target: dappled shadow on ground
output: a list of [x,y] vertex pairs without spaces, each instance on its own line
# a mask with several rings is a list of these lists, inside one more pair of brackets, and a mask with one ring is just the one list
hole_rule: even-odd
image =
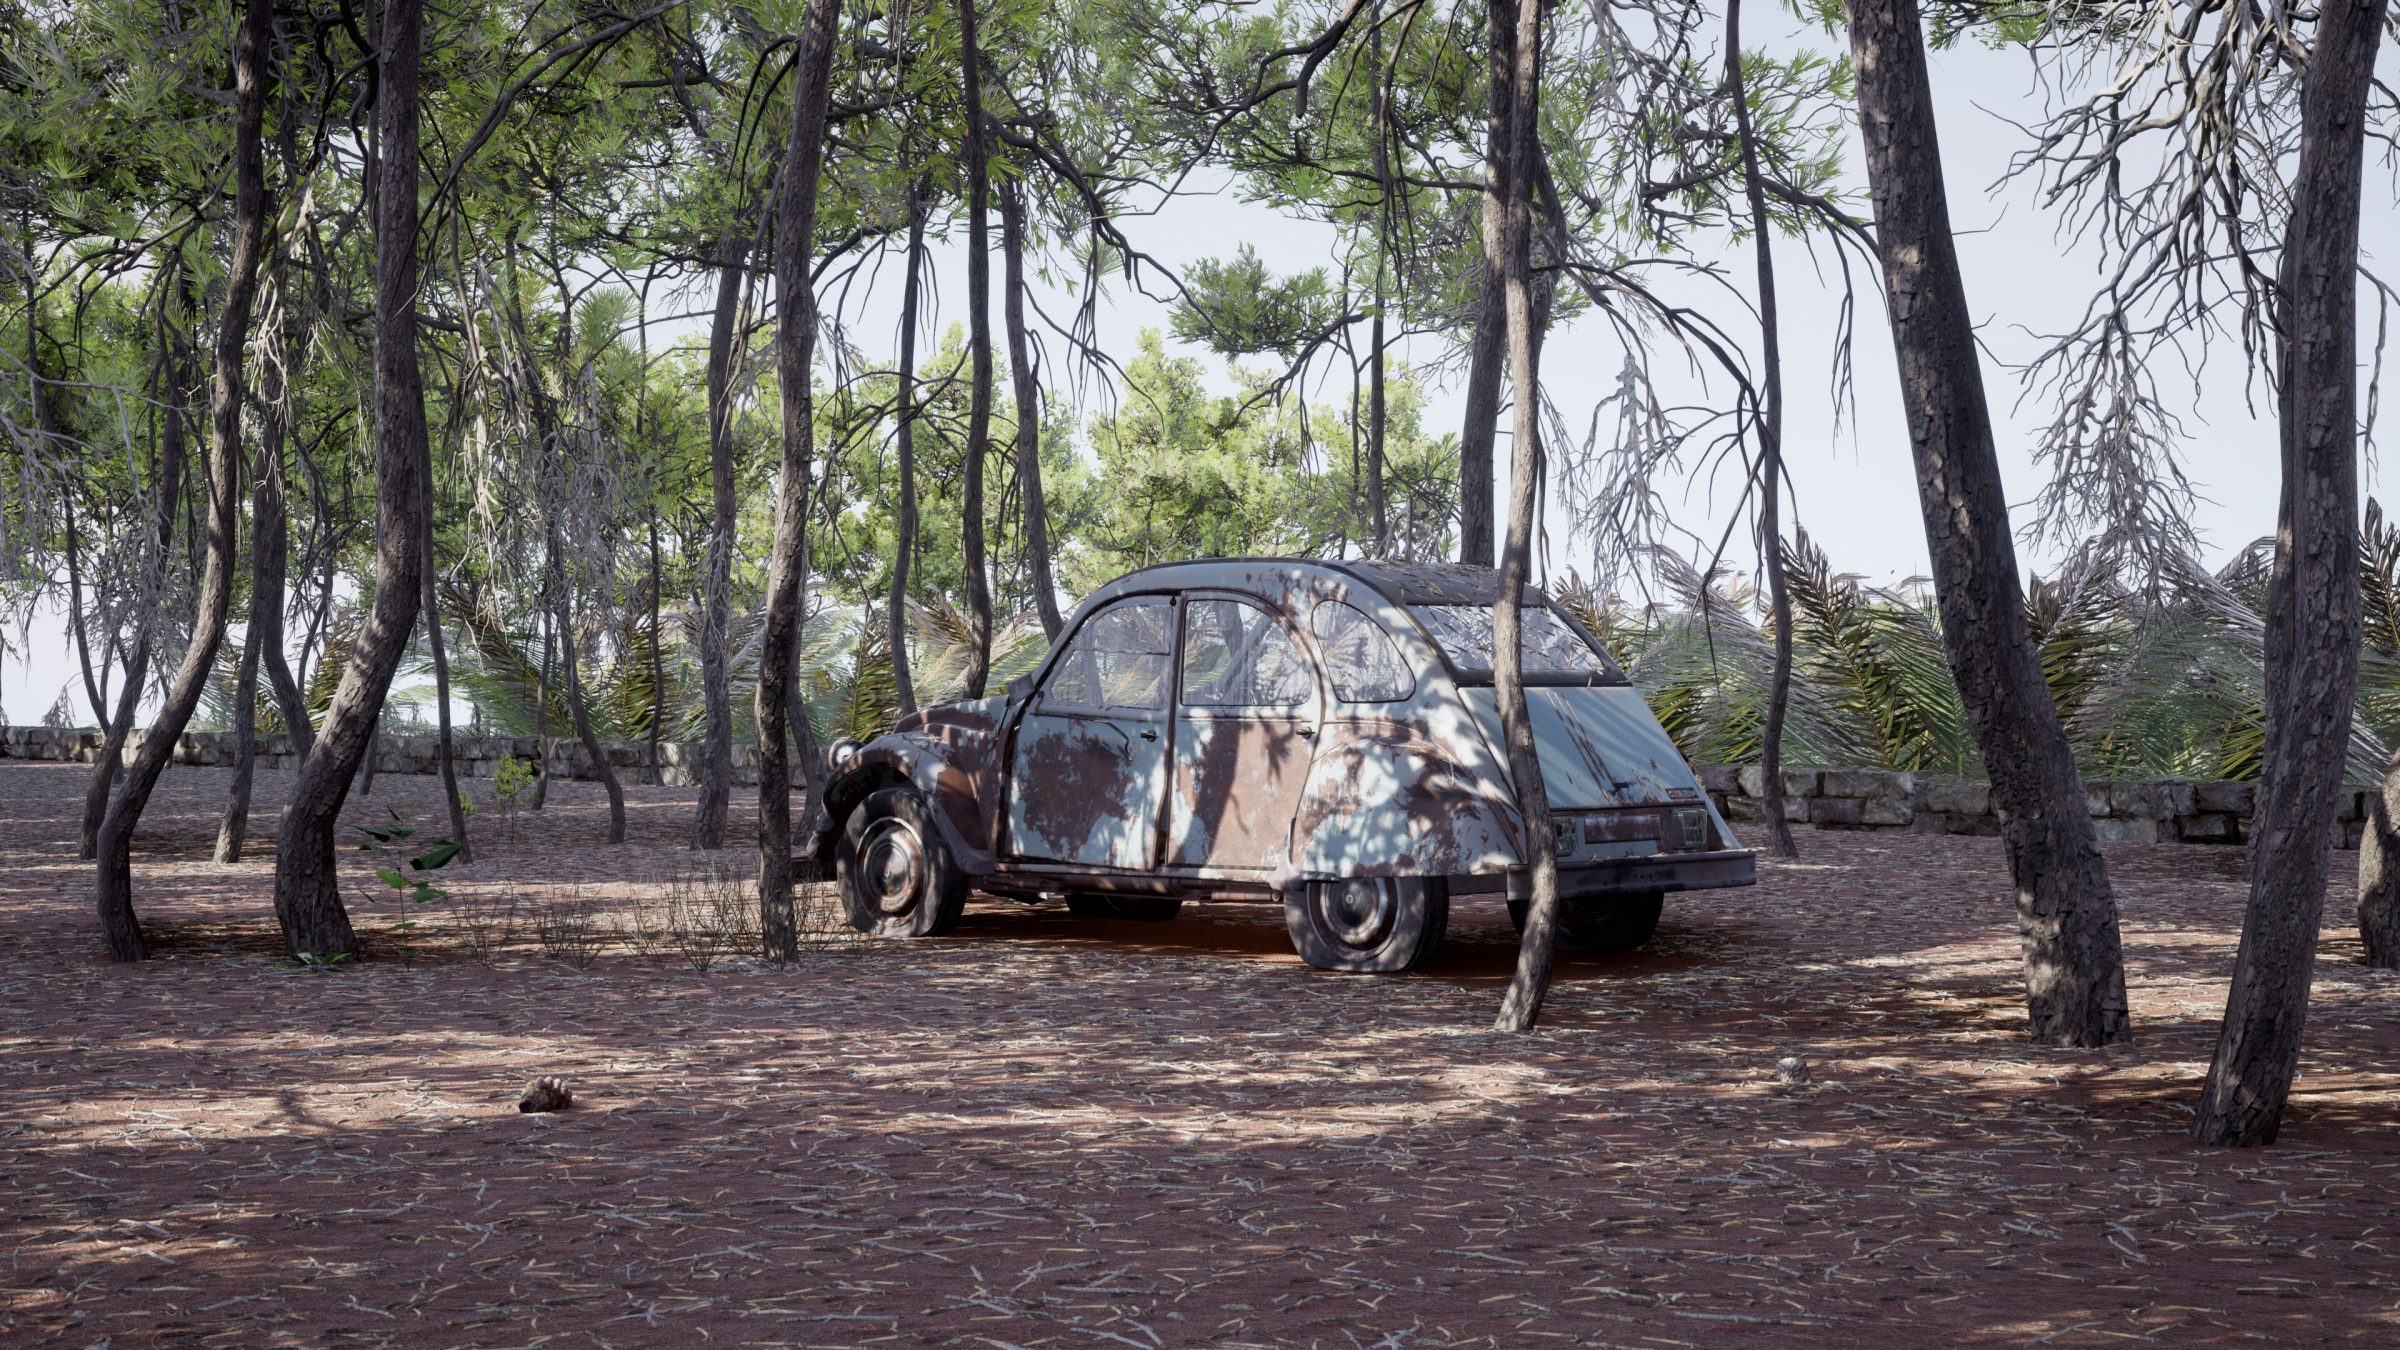
[[[855,1343],[1481,1345],[1866,1341],[2394,1340],[2400,1281],[2389,1216],[2400,1164],[2400,982],[2361,968],[2350,936],[2329,928],[2304,1074],[2281,1147],[2241,1155],[2197,1150],[2182,1132],[2222,999],[2242,888],[2209,850],[2115,849],[2140,1042],[2101,1052],[2041,1052],[2024,1044],[2006,871],[1991,841],[1804,834],[1801,864],[1766,867],[1760,888],[1671,899],[1657,942],[1641,953],[1566,959],[1541,1034],[1486,1032],[1515,949],[1493,901],[1461,901],[1452,943],[1430,970],[1402,978],[1332,978],[1299,964],[1270,905],[1201,904],[1171,925],[1101,922],[979,897],[955,938],[695,972],[616,947],[579,972],[520,942],[483,963],[438,913],[410,939],[421,954],[322,976],[279,965],[265,861],[205,861],[222,774],[170,772],[135,874],[157,960],[127,969],[97,959],[87,873],[44,810],[81,800],[72,770],[0,765],[0,1315],[9,1343],[468,1344]],[[468,895],[626,894],[709,865],[682,849],[689,794],[635,789],[630,846],[609,850],[596,787],[558,783],[551,808],[448,882]],[[551,1071],[575,1084],[579,1107],[554,1117],[512,1110],[525,1079]],[[432,810],[430,781],[386,778],[352,818]],[[1810,1086],[1778,1093],[1771,1066],[1789,1053],[1812,1060]],[[345,854],[346,881],[364,902],[369,857]],[[361,902],[370,935],[391,915]]]

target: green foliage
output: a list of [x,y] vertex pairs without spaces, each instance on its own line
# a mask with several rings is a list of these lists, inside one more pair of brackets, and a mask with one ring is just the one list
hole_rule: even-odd
[[[357,827],[366,838],[358,847],[376,856],[375,874],[392,892],[398,916],[384,931],[403,940],[418,927],[415,915],[426,907],[448,899],[449,892],[433,885],[430,878],[415,874],[434,871],[446,866],[462,852],[462,845],[444,838],[416,839],[417,829],[404,823],[396,811],[389,811],[392,823],[379,827]],[[418,950],[404,942],[399,949],[405,963],[412,964]]]

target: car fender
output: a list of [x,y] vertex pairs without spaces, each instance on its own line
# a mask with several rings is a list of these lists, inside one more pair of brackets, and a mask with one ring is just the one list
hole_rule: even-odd
[[1312,766],[1293,820],[1292,874],[1282,880],[1367,876],[1454,876],[1503,871],[1519,859],[1515,812],[1472,772],[1433,742],[1400,725],[1330,726]]
[[814,850],[820,862],[831,865],[844,822],[866,797],[885,787],[906,785],[915,789],[934,807],[932,814],[955,860],[969,875],[988,875],[995,867],[989,823],[991,794],[979,766],[957,764],[948,745],[925,735],[894,732],[863,746],[826,788],[826,813]]

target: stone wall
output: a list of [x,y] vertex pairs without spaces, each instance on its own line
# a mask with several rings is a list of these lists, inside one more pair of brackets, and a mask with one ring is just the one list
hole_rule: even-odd
[[[461,737],[454,738],[455,770],[463,778],[493,778],[503,759],[538,760],[549,774],[562,778],[594,780],[598,773],[579,740],[568,738]],[[100,752],[102,737],[97,730],[38,727],[0,728],[0,759],[92,762]],[[384,735],[378,738],[377,773],[438,774],[438,737],[431,735]],[[174,764],[230,767],[234,762],[234,736],[220,732],[190,732],[181,737]],[[699,744],[661,743],[662,779],[669,786],[696,786],[702,756]],[[641,781],[638,769],[646,762],[647,744],[636,742],[602,742],[603,753],[625,781]],[[296,769],[298,760],[286,735],[259,736],[256,761],[261,769]],[[756,785],[756,748],[738,743],[734,748],[734,776],[736,785]],[[130,736],[124,757],[129,764],[145,733],[138,729]]]
[[[1988,785],[1907,772],[1839,769],[1786,769],[1784,775],[1787,819],[1825,829],[1901,830],[1931,834],[1996,835]],[[2086,802],[2100,839],[2109,842],[2246,843],[2254,797],[2253,783],[2185,781],[2087,781]],[[457,770],[463,778],[491,778],[504,758],[539,759],[550,775],[587,780],[598,777],[580,742],[570,738],[457,737]],[[39,727],[0,728],[0,759],[92,762],[102,742],[98,731]],[[1701,766],[1700,779],[1727,818],[1737,825],[1764,822],[1763,773],[1757,766]],[[378,773],[438,773],[436,736],[380,736]],[[229,767],[234,759],[231,733],[195,732],[181,738],[176,764]],[[669,786],[696,786],[701,755],[697,744],[661,743],[662,779]],[[648,747],[635,742],[605,742],[602,749],[624,779],[638,782]],[[2349,791],[2340,798],[2344,848],[2357,847],[2368,793]],[[289,770],[298,764],[286,736],[259,738],[260,767]],[[736,784],[756,784],[755,747],[734,747]],[[136,730],[126,751],[128,762],[144,733]]]
[[[1824,829],[1904,830],[1916,833],[1990,835],[1999,833],[1987,784],[1898,771],[1830,769],[1788,769],[1783,772],[1786,819]],[[2256,786],[2247,782],[2086,780],[2086,807],[2103,842],[2240,844],[2247,841]],[[1765,822],[1763,772],[1757,765],[1701,767],[1702,782],[1727,818],[1736,824]],[[2340,798],[2343,848],[2357,848],[2369,792],[2347,791]]]

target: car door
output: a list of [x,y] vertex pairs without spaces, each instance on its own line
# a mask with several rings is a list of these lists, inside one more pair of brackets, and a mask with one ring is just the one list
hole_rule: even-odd
[[1009,849],[1017,859],[1129,870],[1153,869],[1159,818],[1166,791],[1174,601],[1168,596],[1133,596],[1101,609],[1082,622],[1045,675],[1014,735],[1009,778]]
[[1307,779],[1322,710],[1315,666],[1287,622],[1256,600],[1228,594],[1194,593],[1182,600],[1171,790],[1168,795],[1167,866],[1270,871],[1286,861],[1293,815]]

